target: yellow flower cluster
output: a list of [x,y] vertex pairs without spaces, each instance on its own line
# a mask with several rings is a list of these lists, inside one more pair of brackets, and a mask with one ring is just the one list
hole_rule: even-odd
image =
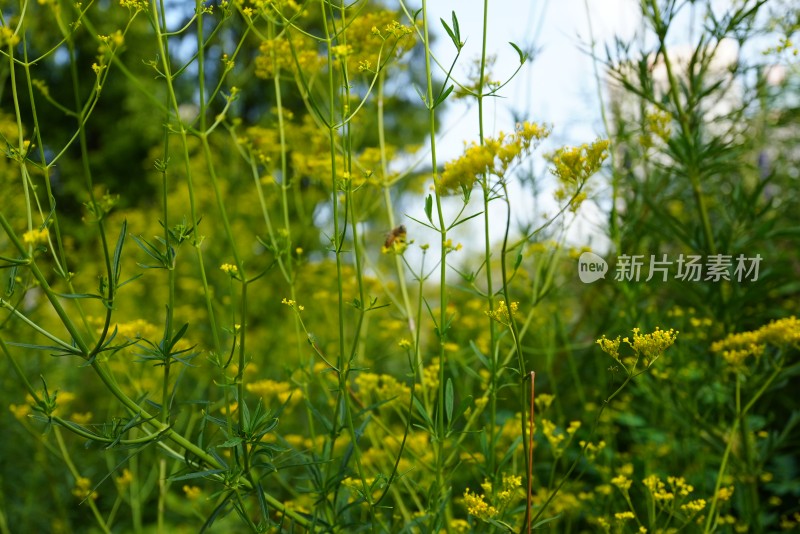
[[0,29],[0,46],[7,47],[13,47],[17,45],[20,41],[20,37],[15,33],[13,29],[3,25]]
[[127,487],[133,480],[133,474],[128,468],[124,468],[122,472],[119,476],[115,478],[117,484],[123,487]]
[[644,357],[645,366],[648,367],[668,348],[673,344],[678,333],[673,330],[663,331],[656,327],[656,330],[650,334],[641,334],[638,328],[633,328],[633,338],[632,342],[625,338],[624,341],[636,352]]
[[470,492],[468,487],[464,494],[464,500],[468,513],[481,520],[487,521],[496,517],[498,513],[497,509],[486,502],[484,495],[480,495]]
[[504,300],[498,301],[497,307],[493,310],[488,310],[483,312],[489,317],[505,325],[510,325],[511,321],[511,317],[515,315],[518,310],[519,305],[518,302],[513,302],[508,306]]
[[142,0],[120,0],[119,4],[121,7],[136,11],[144,11],[147,7],[147,3]]
[[674,492],[683,497],[687,496],[694,491],[694,487],[686,483],[685,479],[682,477],[667,476],[667,481],[670,486]]
[[535,406],[538,410],[542,411],[546,411],[552,404],[556,396],[546,393],[541,393],[536,395],[535,402]]
[[439,369],[440,365],[439,358],[437,357],[432,359],[430,363],[423,368],[423,380],[429,391],[434,391],[439,385]]
[[238,274],[238,268],[237,266],[232,264],[225,263],[220,266],[220,270],[221,270],[232,277],[236,277]]
[[374,73],[378,68],[382,67],[390,57],[399,58],[414,47],[416,40],[415,33],[412,27],[401,24],[396,20],[397,14],[386,10],[381,10],[369,13],[360,13],[358,17],[351,20],[346,30],[347,46],[347,60],[353,64],[360,65],[359,70]]
[[596,444],[582,440],[579,442],[579,446],[585,450],[585,457],[589,460],[594,460],[599,452],[601,452],[606,446],[606,442],[603,440],[601,440]]
[[362,397],[362,401],[369,404],[371,402],[369,396],[374,394],[376,399],[385,402],[384,406],[389,404],[395,400],[400,400],[406,404],[410,398],[410,388],[392,376],[387,374],[379,374],[363,372],[356,375],[355,382]]
[[573,212],[587,196],[583,190],[587,180],[600,169],[603,162],[608,156],[609,140],[598,140],[589,145],[585,144],[578,147],[562,147],[547,157],[553,165],[550,172],[558,178],[559,186],[555,193],[555,197],[560,203],[570,199]]
[[727,501],[733,496],[734,490],[733,485],[728,487],[722,487],[718,490],[717,495],[717,499],[722,502]]
[[135,319],[135,320],[123,323],[119,323],[115,325],[117,331],[117,335],[129,339],[138,339],[136,338],[152,339],[159,335],[159,329],[154,325],[143,319]]
[[673,492],[668,491],[665,483],[656,475],[650,475],[642,481],[644,485],[649,491],[656,501],[669,501],[673,500],[675,496]]
[[639,137],[639,141],[643,148],[647,149],[652,147],[655,143],[654,137],[660,139],[663,143],[669,140],[671,132],[672,115],[667,111],[659,109],[652,109],[645,113],[643,130]]
[[182,489],[189,500],[196,500],[202,493],[202,489],[196,486],[183,485]]
[[611,483],[618,488],[624,492],[627,492],[630,488],[632,484],[632,480],[623,475],[619,475],[611,479]]
[[[627,369],[626,365],[634,366],[642,359],[645,368],[649,368],[674,342],[679,332],[671,329],[665,331],[656,326],[655,332],[648,334],[642,334],[639,328],[633,328],[633,338],[626,337],[621,339],[619,336],[612,341],[604,336],[595,342],[608,354]],[[623,358],[618,351],[622,342],[626,343],[634,352],[634,356],[630,358]]]
[[24,404],[20,405],[14,404],[10,404],[9,408],[12,413],[14,417],[21,420],[27,417],[31,414],[31,408],[30,404]]
[[75,483],[75,487],[71,490],[72,494],[82,500],[84,500],[88,498],[97,499],[98,494],[91,489],[91,482],[88,478],[84,477],[78,477]]
[[47,228],[36,229],[27,231],[23,234],[22,239],[25,244],[35,246],[44,243],[48,241],[49,234]]
[[463,188],[470,189],[478,177],[487,174],[494,175],[503,178],[513,163],[517,162],[538,145],[540,141],[549,135],[550,129],[535,123],[523,122],[517,126],[516,130],[511,134],[500,132],[497,138],[487,138],[482,146],[476,143],[467,147],[463,155],[459,158],[446,164],[436,187],[440,195],[459,191]]
[[310,39],[295,32],[291,35],[291,41],[286,37],[277,38],[264,41],[259,48],[260,55],[255,58],[255,75],[260,78],[267,79],[272,78],[277,72],[284,71],[295,72],[297,67],[303,72],[314,73],[321,71],[325,64],[325,58],[321,56],[315,48],[315,43]]
[[281,404],[287,402],[291,397],[291,403],[295,405],[302,397],[302,392],[288,382],[279,382],[268,379],[264,379],[246,384],[245,388],[250,392],[263,398],[268,405],[270,400],[276,399]]
[[712,344],[711,351],[722,355],[723,359],[732,367],[741,368],[747,358],[751,356],[758,358],[764,351],[768,344],[778,347],[789,346],[797,346],[800,342],[800,321],[794,316],[773,321],[756,330],[731,334],[725,338]]
[[697,513],[701,511],[705,508],[707,503],[705,499],[697,499],[681,505],[681,509],[685,512],[692,514]]
[[[513,475],[503,475],[500,488],[495,489],[490,480],[486,480],[480,485],[484,493],[480,495],[471,492],[468,487],[465,492],[464,498],[468,513],[484,521],[497,517],[504,508],[506,507],[520,494],[519,489],[522,485],[522,477]],[[487,495],[492,495],[491,504],[487,502]]]
[[[581,425],[580,421],[574,421],[570,422],[565,432],[556,433],[556,425],[548,419],[542,418],[541,420],[542,432],[550,445],[552,450],[553,456],[557,458],[560,457],[564,449],[568,444]],[[569,440],[565,445],[564,440],[569,437]]]
[[280,303],[284,304],[297,311],[302,311],[305,309],[303,305],[299,305],[293,300],[285,298],[284,297]]

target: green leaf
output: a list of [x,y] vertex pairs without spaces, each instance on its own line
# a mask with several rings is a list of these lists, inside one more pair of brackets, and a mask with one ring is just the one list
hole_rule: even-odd
[[446,383],[445,396],[445,407],[447,419],[448,423],[452,423],[454,396],[453,386],[451,378],[448,378]]
[[459,51],[463,44],[461,41],[460,28],[455,11],[451,11],[451,18],[455,35],[459,43]]
[[433,201],[432,194],[431,196],[430,194],[426,196],[425,203],[425,208],[424,210],[427,217],[429,221],[433,224],[432,215],[432,205]]
[[111,287],[114,288],[118,287],[118,283],[121,272],[121,257],[127,230],[127,220],[124,218],[114,253],[113,260],[112,271],[110,274],[113,278],[111,282]]
[[413,403],[416,409],[426,424],[429,431],[433,431],[434,425],[432,420],[427,412],[425,408],[415,395],[413,398]]
[[173,482],[178,481],[190,480],[200,478],[204,478],[226,472],[224,469],[214,469],[212,470],[208,470],[195,472],[184,475],[171,476],[166,479]]
[[558,513],[560,514],[555,515],[555,516],[538,521],[538,522],[530,527],[533,529],[537,529],[542,526],[550,522],[560,518],[562,514]]
[[452,21],[452,27],[447,24],[444,20],[440,18],[441,23],[454,45],[456,49],[459,53],[465,44],[461,41],[460,31],[460,27],[456,15],[455,11],[452,11],[451,19]]
[[434,110],[437,107],[446,100],[446,99],[454,89],[454,85],[451,85],[441,93],[436,99],[433,105]]
[[218,448],[231,448],[235,447],[239,445],[243,442],[243,439],[238,437],[231,437],[221,444],[217,445]]
[[508,42],[514,49],[518,54],[520,63],[521,65],[525,63],[526,62],[528,58],[528,54],[524,53],[519,46],[512,42]]

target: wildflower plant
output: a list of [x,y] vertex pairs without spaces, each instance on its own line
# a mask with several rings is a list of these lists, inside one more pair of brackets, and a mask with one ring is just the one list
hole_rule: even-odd
[[[531,51],[512,42],[504,51],[517,68],[504,80],[494,77],[487,38],[463,35],[458,14],[434,21],[429,4],[239,0],[189,4],[123,0],[8,4],[0,14],[0,132],[6,156],[0,163],[0,352],[9,372],[3,374],[4,438],[0,532],[167,532],[173,530],[272,532],[526,532],[550,526],[560,531],[737,530],[750,517],[759,531],[797,526],[792,500],[799,490],[788,469],[796,437],[793,401],[780,404],[797,355],[796,285],[787,281],[797,199],[791,180],[790,130],[769,138],[769,121],[786,122],[792,111],[762,84],[753,88],[756,98],[703,127],[708,101],[733,82],[710,79],[714,55],[725,37],[749,38],[762,3],[738,1],[723,17],[707,6],[706,24],[687,66],[675,58],[667,34],[678,7],[642,1],[641,16],[656,51],[610,48],[606,69],[637,110],[607,114],[603,137],[538,153],[563,127],[524,117],[489,133],[487,107],[531,60]],[[657,248],[714,254],[766,242],[777,263],[754,287],[701,283],[691,290],[575,286],[574,260],[584,249],[564,243],[564,230],[587,201],[608,210],[608,237],[619,252]],[[443,112],[453,98],[466,99],[479,110],[462,154],[444,161],[439,150]],[[535,195],[554,184],[556,211],[522,221],[509,191],[537,159],[550,169],[532,183]],[[748,156],[767,147],[772,167],[760,178]],[[461,77],[469,40],[479,42],[479,57]],[[468,244],[458,232],[469,222],[479,228]],[[667,81],[656,86],[650,74],[663,63]],[[449,44],[437,57],[431,47],[435,34]],[[791,27],[776,46],[790,52]],[[495,14],[483,3],[484,21]],[[735,188],[732,203],[720,195]]]

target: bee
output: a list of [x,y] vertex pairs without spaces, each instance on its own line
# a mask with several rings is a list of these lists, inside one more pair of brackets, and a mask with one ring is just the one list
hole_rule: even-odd
[[383,250],[388,251],[394,248],[399,245],[401,246],[406,243],[406,229],[404,225],[400,225],[391,230],[387,236],[384,245]]

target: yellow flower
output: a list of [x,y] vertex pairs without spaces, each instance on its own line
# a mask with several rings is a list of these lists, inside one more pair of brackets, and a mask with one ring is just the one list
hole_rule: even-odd
[[202,494],[202,489],[196,486],[183,485],[182,489],[189,500],[196,500]]
[[536,395],[535,402],[535,407],[542,411],[546,411],[552,404],[555,398],[553,394],[541,393]]
[[729,366],[733,368],[741,368],[747,358],[752,356],[757,359],[762,355],[768,344],[778,347],[795,345],[800,343],[800,321],[795,316],[775,320],[757,330],[730,334],[725,338],[712,344],[711,351],[720,354]]
[[463,155],[459,158],[446,164],[436,187],[440,195],[459,191],[463,188],[471,189],[478,177],[489,174],[503,178],[511,166],[538,145],[540,141],[548,136],[550,132],[549,128],[535,123],[523,122],[517,126],[512,134],[500,133],[497,138],[487,138],[482,146],[474,142],[466,148]]
[[237,266],[232,264],[225,263],[220,266],[220,270],[221,270],[232,277],[236,277],[239,274]]
[[618,476],[611,479],[611,483],[616,486],[624,492],[626,492],[631,486],[632,480],[628,478],[623,475]]
[[283,298],[281,302],[281,303],[286,305],[293,309],[297,310],[298,311],[303,311],[305,306],[299,305],[295,301],[290,299],[284,298]]
[[622,339],[618,336],[616,339],[612,340],[607,339],[605,335],[600,339],[595,342],[600,345],[601,349],[602,350],[611,356],[616,360],[619,360],[619,347]]
[[660,356],[663,352],[673,344],[677,336],[678,332],[671,329],[664,331],[656,326],[655,332],[648,334],[641,334],[639,328],[633,328],[633,339],[626,337],[621,340],[619,336],[613,340],[610,340],[604,336],[595,342],[601,347],[601,349],[617,361],[623,363],[619,353],[619,349],[621,342],[625,342],[635,353],[631,363],[636,363],[642,358],[645,368],[650,367]]
[[72,494],[82,500],[90,497],[93,499],[97,499],[98,495],[97,493],[91,490],[91,482],[88,478],[84,477],[78,477],[75,483],[75,486],[72,490]]
[[681,509],[687,512],[692,513],[697,513],[703,510],[706,505],[706,501],[703,499],[697,499],[681,505]]
[[2,26],[0,29],[0,45],[6,47],[13,47],[17,45],[20,41],[20,37],[10,28],[6,26]]
[[550,172],[559,179],[559,187],[554,194],[559,203],[570,199],[572,211],[575,211],[582,201],[586,198],[586,194],[582,190],[589,177],[599,171],[603,162],[608,156],[609,140],[598,140],[589,145],[584,144],[578,147],[562,147],[547,157],[554,164]]
[[133,479],[133,475],[129,469],[125,468],[120,476],[116,477],[116,481],[119,485],[124,487],[130,484]]
[[717,493],[718,500],[723,502],[729,500],[732,496],[734,492],[734,486],[728,487],[721,487]]
[[494,506],[490,506],[485,500],[484,495],[478,495],[470,492],[469,488],[467,488],[464,494],[464,500],[468,513],[483,521],[487,521],[497,516],[498,511]]
[[91,420],[93,415],[92,412],[85,412],[81,413],[73,413],[71,416],[71,421],[79,425],[84,425],[88,424]]
[[488,310],[483,312],[489,317],[503,324],[510,325],[510,320],[512,316],[516,314],[519,305],[518,302],[512,302],[509,307],[504,300],[498,301],[497,307],[493,310]]
[[22,237],[25,244],[35,246],[44,243],[48,241],[49,234],[47,228],[42,228],[38,229],[30,230],[24,233]]
[[31,412],[31,408],[29,404],[18,405],[14,404],[10,404],[9,407],[10,410],[16,419],[22,419],[29,416]]

